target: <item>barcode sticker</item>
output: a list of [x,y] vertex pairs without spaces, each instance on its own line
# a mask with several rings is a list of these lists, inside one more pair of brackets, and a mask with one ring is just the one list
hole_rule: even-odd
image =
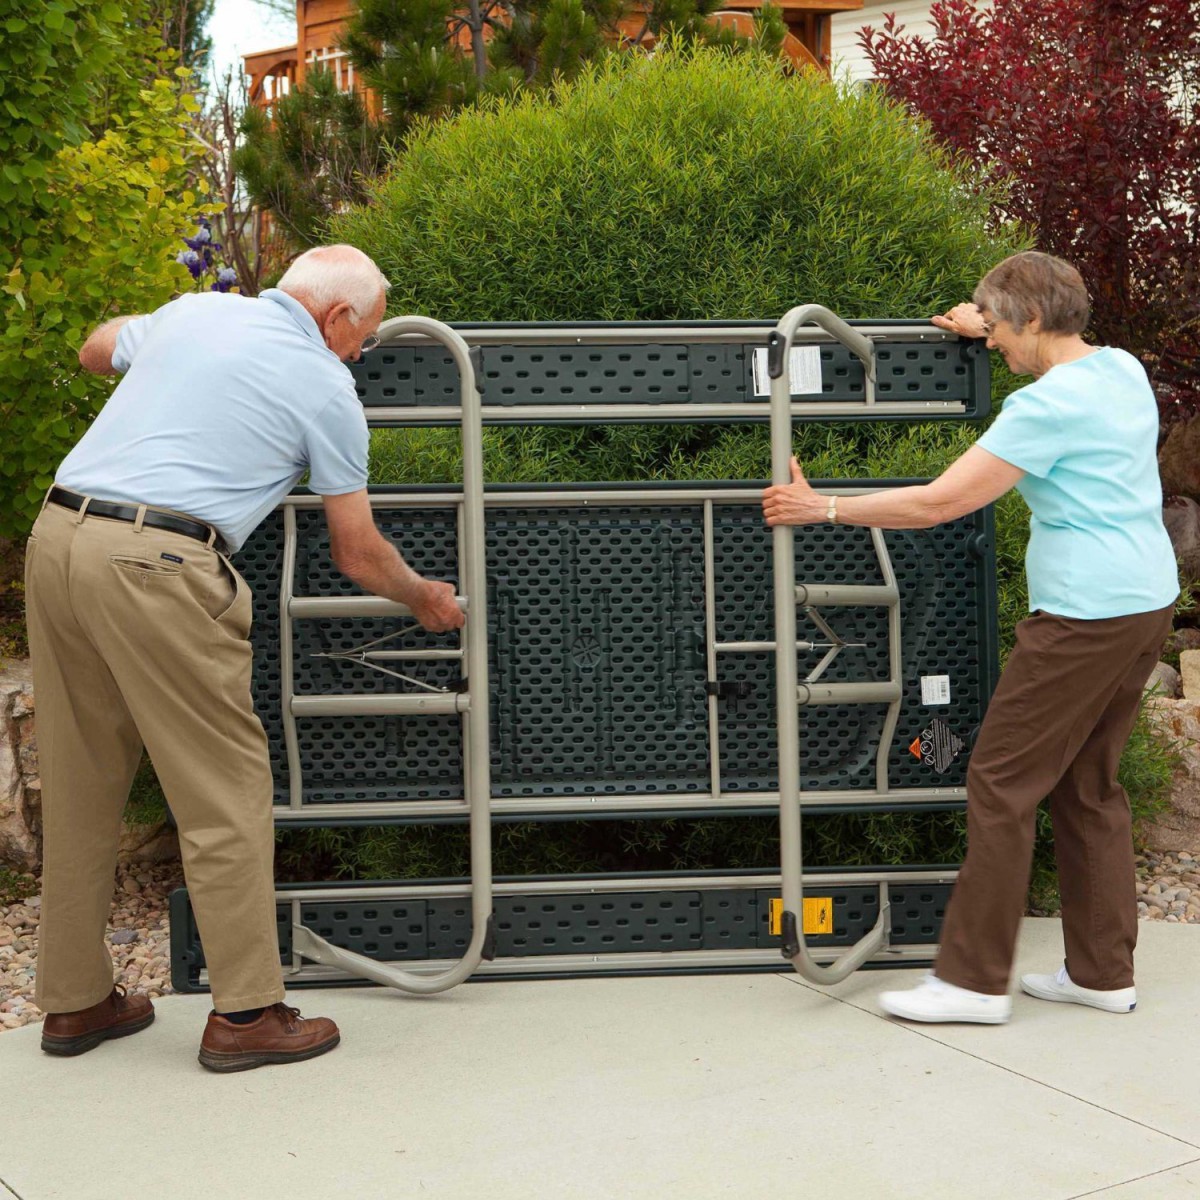
[[[823,391],[820,351],[818,346],[792,347],[790,354],[789,367],[790,395],[820,395]],[[763,397],[770,395],[770,379],[768,367],[768,351],[766,347],[755,348],[753,359],[753,371],[755,392],[756,396]]]
[[947,675],[921,676],[921,702],[924,706],[949,704],[951,699],[950,690],[950,677]]

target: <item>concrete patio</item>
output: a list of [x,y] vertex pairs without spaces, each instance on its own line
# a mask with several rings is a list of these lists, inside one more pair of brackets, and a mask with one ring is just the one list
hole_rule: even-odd
[[[216,1077],[194,1058],[209,1000],[203,995],[159,1000],[156,1024],[144,1033],[66,1061],[41,1054],[36,1025],[0,1037],[0,1072],[6,1103],[0,1130],[1,1200],[114,1200],[166,1195],[175,1200],[554,1198],[802,1197],[823,1200],[1188,1200],[1200,1191],[1200,926],[1143,922],[1138,957],[1139,1009],[1124,1017],[1017,996],[1012,1023],[1002,1027],[905,1025],[880,1016],[874,994],[917,978],[915,972],[864,972],[825,992],[790,974],[504,982],[463,986],[438,998],[418,999],[379,989],[297,990],[291,1002],[340,1022],[344,1043],[333,1053],[308,1063]],[[1056,920],[1029,919],[1023,934],[1019,970],[1053,970],[1061,959],[1061,931]]]

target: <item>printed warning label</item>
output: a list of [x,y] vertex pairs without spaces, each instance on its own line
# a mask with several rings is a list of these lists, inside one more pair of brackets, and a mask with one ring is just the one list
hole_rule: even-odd
[[[820,395],[823,391],[820,351],[818,346],[794,347],[790,351],[789,366],[790,396]],[[764,347],[755,348],[753,359],[753,371],[755,396],[764,397],[770,394],[770,379],[768,365],[768,349]]]
[[[804,935],[830,934],[834,933],[832,897],[804,897],[803,901],[802,926]],[[769,931],[772,936],[782,936],[782,925],[783,903],[782,898],[772,898],[769,902]]]
[[934,769],[939,773],[944,773],[954,762],[965,745],[964,741],[955,734],[943,720],[936,719],[909,745],[909,751],[925,765]]
[[830,934],[834,933],[833,920],[833,906],[831,897],[823,897],[815,898],[805,897],[803,901],[803,931],[806,935],[819,934]]
[[921,703],[925,706],[949,704],[951,699],[950,688],[950,677],[946,675],[921,676]]

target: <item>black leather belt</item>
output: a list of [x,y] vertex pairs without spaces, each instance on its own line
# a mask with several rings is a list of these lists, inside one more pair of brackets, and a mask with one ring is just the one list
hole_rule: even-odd
[[[205,542],[214,537],[214,530],[203,522],[154,510],[146,510],[143,520],[143,525],[176,533]],[[90,499],[87,508],[87,515],[130,522],[136,522],[140,506],[94,499]],[[54,485],[49,492],[49,502],[77,512],[83,507],[84,497]],[[218,533],[214,540],[214,545],[221,546],[221,540]]]

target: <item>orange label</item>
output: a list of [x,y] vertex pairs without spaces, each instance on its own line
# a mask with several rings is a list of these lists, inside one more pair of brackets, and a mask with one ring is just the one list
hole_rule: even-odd
[[[802,930],[805,935],[832,934],[834,930],[831,897],[803,897]],[[769,902],[769,931],[772,936],[781,936],[782,927],[783,902],[781,898],[772,898]]]
[[908,749],[911,754],[918,759],[922,759],[921,742],[921,737],[919,736],[913,740]]
[[803,898],[803,931],[806,935],[821,934],[832,934],[834,929],[831,897],[820,897],[816,898]]

